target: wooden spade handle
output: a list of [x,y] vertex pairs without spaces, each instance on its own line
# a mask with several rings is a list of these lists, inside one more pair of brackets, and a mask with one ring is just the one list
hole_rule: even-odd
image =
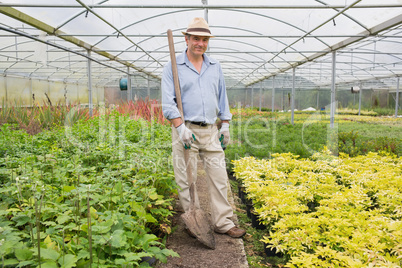
[[[169,47],[172,69],[173,79],[175,90],[177,104],[179,111],[180,112],[183,124],[185,123],[181,97],[181,93],[178,74],[176,59],[174,45],[172,30],[168,28],[167,32]],[[191,186],[193,182],[192,176],[190,159],[189,155],[189,151],[188,149],[184,149],[184,158],[186,167],[187,179],[190,186],[190,196],[192,196],[191,201],[192,204],[194,204],[194,186]]]
[[171,29],[168,29],[167,32],[169,47],[170,56],[171,60],[172,70],[174,84],[176,96],[177,105],[182,118],[183,124],[184,122],[184,116],[181,98],[181,93],[179,81],[177,66],[175,53],[173,37]]

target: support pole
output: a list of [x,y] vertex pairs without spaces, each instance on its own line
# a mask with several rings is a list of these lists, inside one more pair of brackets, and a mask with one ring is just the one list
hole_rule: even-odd
[[126,101],[132,101],[133,99],[133,93],[131,84],[131,80],[130,67],[127,67],[127,84],[128,96],[128,100]]
[[275,98],[275,77],[273,77],[272,88],[272,97],[271,108],[272,112],[274,112]]
[[[204,9],[204,18],[207,23],[208,23],[208,10],[207,6],[208,4],[208,0],[201,0],[201,1],[205,8]],[[207,54],[208,55],[209,55],[210,47],[208,44],[207,51],[206,50]]]
[[246,87],[245,90],[245,102],[244,100],[245,107],[247,105],[248,97],[248,87]]
[[336,105],[334,104],[336,103],[335,88],[336,69],[336,53],[334,50],[332,53],[332,70],[331,89],[331,96],[330,115],[330,127],[333,128],[334,128],[334,121]]
[[87,50],[88,59],[87,60],[87,67],[88,85],[88,91],[89,109],[89,114],[91,118],[92,116],[92,110],[93,106],[92,99],[92,78],[91,61],[90,59],[91,55],[91,51],[89,50]]
[[317,110],[320,110],[319,103],[319,87],[317,90],[317,95],[316,100],[317,98],[317,105],[316,103]]
[[262,80],[260,83],[260,92],[259,107],[259,111],[261,111],[262,103],[262,97],[263,99],[262,92]]
[[[204,18],[206,21],[207,23],[208,21],[208,9],[206,6],[204,9]],[[208,0],[202,0],[202,4],[205,6],[209,5],[208,4]]]
[[148,74],[147,79],[148,77],[147,82],[147,91],[148,99],[151,99],[150,96],[151,95],[150,90],[150,78]]
[[68,106],[68,102],[67,93],[68,92],[67,89],[67,83],[65,79],[64,81],[64,95],[65,105]]
[[[131,82],[132,82],[132,92],[133,102],[136,102],[138,99],[138,90],[136,88],[137,83],[136,82],[136,75],[133,75],[132,78],[133,78]],[[134,83],[133,81],[134,79]]]
[[362,97],[362,93],[363,89],[361,84],[360,86],[359,95],[359,105],[358,114],[360,117],[361,113],[361,107]]
[[399,91],[400,81],[400,77],[397,77],[397,85],[396,92],[395,107],[395,117],[396,119],[398,115],[399,103]]
[[295,95],[295,67],[293,67],[292,85],[291,98],[291,124],[294,125],[294,113],[295,103],[294,99]]
[[254,106],[254,102],[253,104],[254,100],[254,83],[251,88],[251,108],[255,107]]
[[4,75],[4,80],[5,96],[5,102],[6,106],[8,102],[8,97],[7,82],[7,77],[5,73]]
[[[387,107],[389,107],[389,101],[390,97],[389,99],[390,93],[389,95],[389,91],[388,89],[387,96]],[[398,84],[399,84],[399,83],[398,82]]]
[[30,87],[29,92],[30,90],[30,99],[29,97],[30,101],[30,107],[33,107],[34,105],[33,97],[33,93],[32,84],[33,84],[32,79],[33,78],[29,77],[29,81]]
[[[50,101],[50,81],[48,76],[47,81],[47,92],[46,92],[49,99]],[[50,106],[50,103],[49,104]]]

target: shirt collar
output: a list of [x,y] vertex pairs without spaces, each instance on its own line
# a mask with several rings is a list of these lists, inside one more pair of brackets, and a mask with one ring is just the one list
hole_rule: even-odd
[[[189,61],[186,53],[187,49],[187,48],[177,57],[176,61],[178,62],[176,63],[180,65],[187,64],[185,65],[189,66]],[[204,58],[204,64],[205,62],[208,66],[212,64],[216,64],[216,60],[213,60],[215,59],[208,57],[205,53],[203,54]]]

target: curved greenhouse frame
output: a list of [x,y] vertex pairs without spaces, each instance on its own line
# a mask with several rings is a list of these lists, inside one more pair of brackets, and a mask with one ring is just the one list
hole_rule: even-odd
[[[399,0],[385,0],[380,2],[372,0],[336,1],[308,0],[304,1],[287,0],[269,4],[261,0],[246,4],[242,1],[179,1],[147,1],[146,5],[135,1],[114,0],[88,1],[79,0],[59,1],[44,0],[40,1],[9,0],[0,2],[0,60],[2,76],[0,97],[8,102],[19,98],[25,105],[32,105],[34,98],[44,98],[44,93],[56,101],[99,103],[109,100],[111,93],[118,94],[119,80],[129,77],[129,89],[123,98],[149,97],[159,99],[160,81],[163,66],[170,60],[166,34],[167,29],[172,29],[175,41],[176,53],[185,50],[185,43],[181,31],[185,30],[189,21],[196,16],[206,18],[216,38],[211,39],[208,53],[221,62],[231,101],[238,101],[240,94],[242,104],[277,109],[287,109],[286,105],[279,103],[284,94],[289,93],[293,100],[298,98],[298,91],[310,91],[311,105],[319,108],[325,104],[320,101],[320,92],[331,90],[334,100],[336,91],[350,91],[351,87],[357,87],[375,96],[383,96],[383,102],[398,104],[399,90],[399,78],[402,73],[402,6]],[[347,103],[352,102],[350,94]],[[304,109],[297,106],[288,108]],[[255,89],[261,92],[254,94]]]

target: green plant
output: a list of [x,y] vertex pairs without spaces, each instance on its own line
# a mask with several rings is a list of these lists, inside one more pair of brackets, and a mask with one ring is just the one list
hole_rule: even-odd
[[349,132],[340,132],[338,133],[339,145],[339,152],[345,153],[351,156],[355,156],[362,153],[361,150],[359,150],[357,142],[358,136],[358,132],[354,132],[353,130]]
[[401,253],[399,245],[402,234],[400,230],[402,226],[401,201],[402,200],[400,167],[401,159],[387,152],[373,153],[352,158],[342,153],[336,158],[327,152],[313,155],[312,160],[299,158],[291,154],[274,154],[272,160],[259,160],[249,157],[234,161],[235,176],[245,186],[248,198],[252,199],[259,216],[268,227],[268,231],[262,240],[276,250],[284,253],[287,259],[286,267],[364,267],[376,265],[383,266],[401,266]]
[[285,114],[265,112],[259,112],[251,109],[237,110],[232,109],[233,117],[230,128],[232,140],[225,151],[228,162],[228,170],[231,171],[233,167],[231,160],[235,160],[242,156],[254,156],[260,159],[270,159],[274,153],[284,153],[291,152],[303,158],[307,158],[326,147],[330,149],[334,155],[345,152],[351,156],[364,155],[371,151],[387,150],[397,155],[402,155],[402,141],[400,137],[400,120],[393,118],[383,118],[367,116],[355,116],[342,113],[336,116],[335,127],[331,128],[329,118],[325,113],[317,112],[301,112],[295,114],[294,123],[290,125],[289,114]]
[[[1,125],[0,146],[4,156],[0,161],[1,188],[0,201],[0,241],[4,241],[0,246],[0,252],[4,265],[67,267],[85,267],[94,266],[103,267],[132,265],[146,267],[145,257],[154,257],[160,261],[166,261],[167,256],[178,256],[174,252],[165,248],[163,242],[165,237],[170,231],[170,218],[173,212],[172,203],[178,191],[169,165],[170,146],[166,146],[170,139],[170,130],[168,126],[142,120],[133,120],[116,112],[107,115],[79,121],[65,128],[57,127],[32,135],[20,130],[15,130],[12,125],[7,124]],[[129,137],[132,132],[141,134],[138,142],[130,142]]]

